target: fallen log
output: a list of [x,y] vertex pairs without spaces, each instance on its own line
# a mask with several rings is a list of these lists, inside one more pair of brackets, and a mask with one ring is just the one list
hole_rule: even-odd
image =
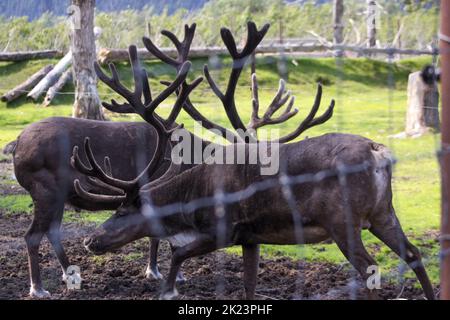
[[1,101],[6,102],[10,102],[25,94],[30,90],[43,78],[53,69],[53,65],[47,65],[31,76],[24,82],[20,84],[5,94],[1,97]]
[[0,61],[13,61],[13,62],[29,60],[38,59],[47,59],[61,57],[63,56],[62,52],[61,52],[57,50],[45,50],[41,51],[37,51],[15,52],[1,52],[0,55]]
[[[333,52],[337,50],[343,51],[356,52],[363,55],[381,54],[392,55],[396,54],[409,55],[434,55],[438,54],[438,49],[428,50],[398,49],[396,48],[372,48],[338,45],[317,44],[312,45],[308,44],[273,44],[269,45],[263,45],[258,47],[255,52],[257,54],[276,54],[281,52],[288,53],[305,53],[329,51]],[[99,50],[97,58],[98,62],[102,64],[119,61],[129,61],[128,50],[122,49],[115,49],[103,48]],[[189,58],[203,58],[216,55],[224,55],[229,53],[225,47],[195,47],[190,50]],[[156,58],[152,54],[145,49],[141,48],[138,51],[138,55],[141,60],[151,60]],[[172,57],[177,57],[177,51],[172,48],[161,48],[162,52]]]
[[45,90],[46,90],[55,83],[70,64],[72,60],[72,54],[70,50],[55,66],[39,83],[35,86],[27,96],[27,98],[31,99],[36,102]]
[[[130,56],[129,55],[128,50],[122,49],[113,49],[103,48],[98,51],[97,57],[97,61],[101,64],[106,64],[111,62],[122,61],[128,61]],[[150,53],[147,49],[139,48],[138,53],[139,59],[144,60],[148,60],[155,59],[155,56]],[[176,56],[177,52],[175,49],[164,48],[162,51],[170,56]]]
[[66,83],[72,80],[72,69],[68,68],[61,76],[55,84],[49,88],[46,95],[44,99],[43,106],[47,107],[48,106],[49,106],[52,101],[57,94],[62,90]]

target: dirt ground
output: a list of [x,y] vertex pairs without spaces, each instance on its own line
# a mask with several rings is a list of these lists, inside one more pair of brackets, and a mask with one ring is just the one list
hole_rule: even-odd
[[[68,291],[61,279],[62,272],[55,256],[47,240],[43,240],[40,251],[42,276],[45,288],[52,293],[51,299],[157,299],[161,286],[161,281],[145,279],[144,273],[148,256],[148,239],[142,240],[122,248],[119,252],[107,254],[103,256],[94,256],[86,251],[82,245],[83,238],[93,230],[93,225],[66,222],[63,226],[63,244],[72,263],[80,267],[83,281],[81,290]],[[347,265],[334,265],[327,263],[308,263],[300,261],[293,261],[287,258],[269,259],[262,258],[260,264],[257,288],[257,299],[348,299],[354,292],[359,300],[366,297],[360,281],[356,282],[356,286],[350,285],[353,273]],[[220,251],[215,253],[186,261],[182,269],[187,279],[185,283],[178,285],[179,299],[239,299],[243,298],[242,267],[242,258]],[[23,237],[32,219],[31,215],[21,214],[8,214],[0,209],[0,299],[29,299],[28,295],[29,285],[26,248]],[[379,295],[384,299],[396,299],[401,292],[401,298],[414,299],[423,299],[421,289],[414,289],[413,281],[407,280],[404,286],[384,283]],[[170,258],[170,250],[164,242],[160,249],[159,260],[162,274],[167,274]],[[9,194],[20,194],[25,192],[19,186],[3,184],[0,178],[0,197]],[[12,164],[4,161],[0,163],[0,177],[9,177],[12,173]]]

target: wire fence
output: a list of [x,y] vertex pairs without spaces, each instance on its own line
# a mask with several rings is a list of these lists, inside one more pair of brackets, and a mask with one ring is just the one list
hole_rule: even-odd
[[[378,167],[373,168],[373,163],[366,161],[350,164],[336,164],[328,169],[294,175],[288,174],[286,164],[282,160],[279,174],[274,177],[267,177],[259,181],[245,184],[245,188],[231,192],[227,192],[222,188],[217,188],[214,193],[204,197],[186,198],[182,201],[161,206],[154,206],[151,197],[142,210],[152,222],[161,224],[161,230],[165,230],[164,223],[164,217],[175,216],[191,225],[191,230],[195,230],[199,227],[195,224],[196,216],[205,212],[214,216],[216,234],[217,248],[223,248],[228,246],[228,219],[237,214],[233,210],[235,205],[239,206],[243,202],[265,196],[269,191],[278,190],[289,210],[292,215],[292,227],[297,243],[303,243],[305,239],[305,230],[304,215],[299,208],[298,187],[307,185],[312,191],[323,187],[323,183],[333,181],[339,186],[339,199],[343,203],[335,203],[336,208],[343,208],[345,231],[345,241],[339,243],[339,247],[344,253],[350,262],[369,259],[364,253],[359,239],[360,235],[354,231],[359,222],[354,220],[361,214],[353,211],[353,207],[351,203],[354,190],[349,181],[354,182],[354,176],[358,177],[370,170],[386,170],[392,168],[392,175],[395,181],[398,174],[396,170],[398,164],[403,159],[387,159],[380,162]],[[393,154],[397,154],[396,141],[393,137],[397,128],[395,124],[395,94],[394,55],[399,52],[389,49],[385,52],[377,51],[378,54],[386,54],[387,60],[390,65],[387,81],[387,97],[373,98],[370,102],[386,103],[386,114],[379,117],[377,121],[385,121],[384,127],[388,142],[387,146]],[[338,82],[334,84],[336,101],[343,101],[347,104],[351,102],[365,102],[364,97],[351,98],[345,95],[346,88],[342,86],[345,76],[344,63],[345,57],[339,56],[334,58]],[[390,242],[390,248],[394,247],[402,259],[408,261],[409,265],[414,268],[421,265],[415,260],[410,259],[411,250],[403,240],[404,236],[402,229],[396,229],[398,242],[397,247]],[[348,298],[355,300],[358,296],[358,290],[357,279],[361,276],[354,270],[348,282]],[[335,121],[335,127],[337,131],[342,131],[351,120],[347,118],[345,112],[336,112]],[[432,132],[432,140],[438,164],[447,150],[440,150],[439,132]],[[397,298],[402,298],[406,276],[405,261],[398,264],[400,288]],[[411,150],[419,165],[422,158],[429,160],[429,152],[420,150]],[[296,292],[304,293],[306,289],[304,276],[300,273],[295,284],[297,288]],[[425,266],[450,254],[441,250],[436,257],[428,257],[429,261],[424,261]],[[223,280],[219,279],[216,285],[217,297],[224,297]],[[271,86],[262,86],[258,89],[275,93],[278,88]],[[437,64],[439,52],[434,49],[431,53],[433,63]],[[202,88],[195,90],[202,95],[212,94],[210,89]],[[298,246],[299,258],[307,255],[303,246]],[[396,181],[392,185],[394,199],[399,192]],[[404,213],[398,202],[394,200],[395,211]],[[117,97],[117,94],[101,93],[102,98]],[[75,92],[64,91],[57,94],[74,96]],[[239,85],[240,89],[252,89],[251,85]],[[225,68],[218,68],[215,73],[227,72]],[[357,51],[369,57],[370,51]],[[217,261],[218,268],[224,268],[223,262]],[[301,91],[291,90],[293,94],[302,95]],[[439,293],[439,287],[434,288],[435,295]],[[278,70],[285,70],[286,66],[280,66]],[[441,235],[441,239],[447,239],[448,235]],[[192,179],[200,179],[193,174]],[[365,109],[357,112],[365,113]],[[6,91],[3,86],[0,91]],[[168,104],[162,107],[169,108]],[[324,199],[329,195],[324,194]],[[268,297],[261,293],[260,296]],[[301,295],[294,298],[302,298]],[[219,180],[216,185],[220,184]]]

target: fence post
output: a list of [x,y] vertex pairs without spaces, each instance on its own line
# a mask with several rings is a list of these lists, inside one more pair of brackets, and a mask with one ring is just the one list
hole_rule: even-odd
[[441,164],[442,186],[442,193],[441,208],[442,212],[441,227],[441,289],[440,298],[443,300],[450,300],[450,253],[450,217],[449,205],[450,193],[450,116],[450,26],[450,1],[441,1],[441,7],[440,48],[442,76],[441,74],[442,96],[442,150]]

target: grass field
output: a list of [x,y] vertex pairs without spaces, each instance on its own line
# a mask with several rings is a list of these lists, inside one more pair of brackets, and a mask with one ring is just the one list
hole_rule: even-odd
[[[289,80],[288,88],[297,96],[296,105],[300,107],[300,115],[279,127],[282,134],[291,131],[310,108],[315,94],[315,83],[321,80],[324,84],[324,97],[321,110],[325,110],[331,98],[336,98],[336,109],[334,118],[326,124],[307,132],[308,137],[330,132],[345,132],[363,135],[390,147],[398,161],[394,173],[394,199],[397,213],[406,232],[422,251],[433,282],[438,282],[438,244],[436,237],[439,224],[440,181],[436,154],[438,135],[429,134],[417,139],[394,139],[389,137],[404,130],[407,80],[409,72],[418,70],[431,61],[426,58],[416,58],[392,64],[364,59],[346,59],[342,62],[331,59],[305,59],[288,60]],[[27,124],[51,116],[71,116],[72,87],[67,87],[66,92],[59,96],[51,107],[43,108],[38,104],[29,103],[23,98],[11,104],[0,103],[0,148],[14,139]],[[290,257],[344,263],[345,259],[334,244],[321,244],[312,246],[265,246],[262,251],[268,255],[286,255]],[[20,63],[0,63],[0,94],[18,84],[44,65],[55,61],[33,61]],[[277,88],[277,59],[266,57],[258,59],[258,75],[262,105],[268,105]],[[206,116],[224,125],[228,125],[225,115],[219,102],[208,89],[204,82],[192,97],[193,102]],[[386,277],[396,278],[401,261],[368,233],[364,233],[364,240],[381,265]],[[237,92],[238,109],[245,123],[248,119],[251,109],[249,82],[250,76],[246,70]],[[9,211],[31,212],[29,196],[5,196],[0,199],[0,207]],[[151,84],[155,91],[160,90],[159,80],[173,78],[174,72],[157,63],[147,63],[151,78]],[[88,215],[82,214],[78,216],[70,213],[67,218],[102,221],[108,214]],[[224,86],[229,72],[225,69],[213,72],[214,77]],[[102,100],[108,100],[115,96],[110,89],[101,84],[99,89]],[[131,85],[131,78],[126,64],[121,64],[119,70],[127,84]],[[192,122],[185,114],[181,114],[179,120],[188,128],[192,128]],[[197,60],[194,64],[194,74],[198,76],[205,61]],[[119,117],[107,114],[113,120],[139,120],[134,116]],[[164,104],[161,113],[167,114],[170,101]],[[223,60],[224,66],[228,66],[229,60]],[[413,276],[410,271],[405,276]]]

